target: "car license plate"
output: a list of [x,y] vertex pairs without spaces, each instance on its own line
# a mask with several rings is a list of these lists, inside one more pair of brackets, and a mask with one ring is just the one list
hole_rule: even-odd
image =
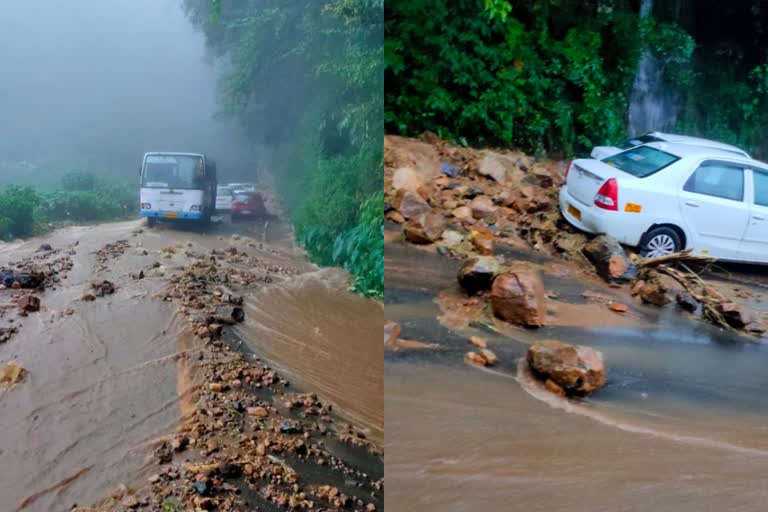
[[177,216],[179,216],[177,212],[169,212],[164,214],[164,218],[174,219],[179,217]]
[[253,213],[249,210],[244,210],[243,209],[242,214],[246,214],[247,215]]
[[575,218],[580,221],[581,219],[581,214],[580,210],[569,204],[568,207],[568,213],[572,215]]

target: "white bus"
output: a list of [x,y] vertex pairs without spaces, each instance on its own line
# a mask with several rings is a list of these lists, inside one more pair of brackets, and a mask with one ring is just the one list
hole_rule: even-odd
[[217,182],[215,163],[203,154],[182,153],[152,152],[145,154],[141,168],[140,215],[147,218],[150,226],[160,219],[184,219],[208,222],[215,211]]

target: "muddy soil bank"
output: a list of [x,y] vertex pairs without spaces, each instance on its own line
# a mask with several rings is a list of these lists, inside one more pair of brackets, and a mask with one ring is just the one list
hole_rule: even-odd
[[[291,230],[283,223],[275,221],[215,224],[208,233],[180,225],[162,225],[149,231],[139,221],[62,229],[42,239],[0,244],[0,265],[32,256],[44,241],[55,248],[74,247],[73,266],[59,283],[38,294],[42,304],[40,312],[15,320],[19,332],[0,346],[0,362],[17,361],[29,371],[24,381],[0,393],[0,458],[7,470],[0,476],[0,494],[5,510],[65,510],[101,500],[123,484],[129,489],[146,486],[146,478],[159,471],[154,451],[183,425],[200,403],[205,377],[199,358],[207,349],[173,302],[157,299],[168,287],[168,278],[193,259],[214,249],[236,248],[270,268],[293,268],[293,275],[278,275],[259,283],[259,303],[277,312],[290,311],[297,313],[290,335],[296,342],[314,346],[318,328],[338,337],[324,347],[328,357],[298,360],[293,353],[272,348],[267,361],[290,380],[291,392],[314,391],[345,420],[356,424],[374,440],[383,427],[383,414],[365,392],[383,384],[374,382],[375,371],[351,364],[335,393],[313,388],[313,383],[338,380],[337,367],[328,363],[342,358],[354,347],[357,353],[381,351],[378,334],[370,340],[358,324],[343,330],[332,331],[321,323],[323,300],[309,300],[305,307],[314,314],[312,323],[304,319],[301,289],[305,285],[316,299],[318,287],[334,298],[337,309],[347,305],[361,315],[381,315],[381,306],[346,293],[344,276],[322,271],[309,264],[293,246]],[[230,334],[255,354],[281,333],[282,324],[261,320],[264,329],[251,339],[246,330]],[[376,457],[344,450],[344,441],[330,441],[326,443],[343,459],[377,468]],[[107,279],[116,285],[115,293],[89,301],[81,301],[95,279]],[[311,481],[343,486],[344,480],[321,467]],[[105,253],[103,248],[120,240],[128,241],[125,250]],[[1,290],[0,302],[10,301],[16,290]],[[268,291],[284,287],[298,290],[286,296]],[[346,384],[356,389],[349,396],[343,391]],[[247,310],[252,296],[244,293]],[[338,311],[326,310],[329,317]]]

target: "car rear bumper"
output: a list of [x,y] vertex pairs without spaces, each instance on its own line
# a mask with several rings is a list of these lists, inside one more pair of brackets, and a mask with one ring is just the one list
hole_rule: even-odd
[[[571,196],[568,192],[567,187],[562,187],[559,196],[561,212],[563,216],[571,225],[585,232],[596,234],[606,234],[615,238],[620,242],[626,245],[633,246],[639,245],[642,236],[649,227],[640,214],[605,210],[592,206],[586,205]],[[570,205],[580,212],[580,219],[568,210]]]
[[202,219],[202,212],[173,212],[149,210],[140,210],[140,216],[143,217],[155,218],[172,219],[198,220]]

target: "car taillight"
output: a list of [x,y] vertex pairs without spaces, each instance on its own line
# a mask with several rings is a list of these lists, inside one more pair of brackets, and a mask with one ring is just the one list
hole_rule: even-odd
[[594,204],[598,207],[606,210],[617,211],[618,209],[618,185],[615,178],[611,178],[605,181],[598,191],[594,199]]
[[573,165],[574,161],[572,160],[571,160],[568,165],[565,174],[564,179],[567,180],[568,175]]

